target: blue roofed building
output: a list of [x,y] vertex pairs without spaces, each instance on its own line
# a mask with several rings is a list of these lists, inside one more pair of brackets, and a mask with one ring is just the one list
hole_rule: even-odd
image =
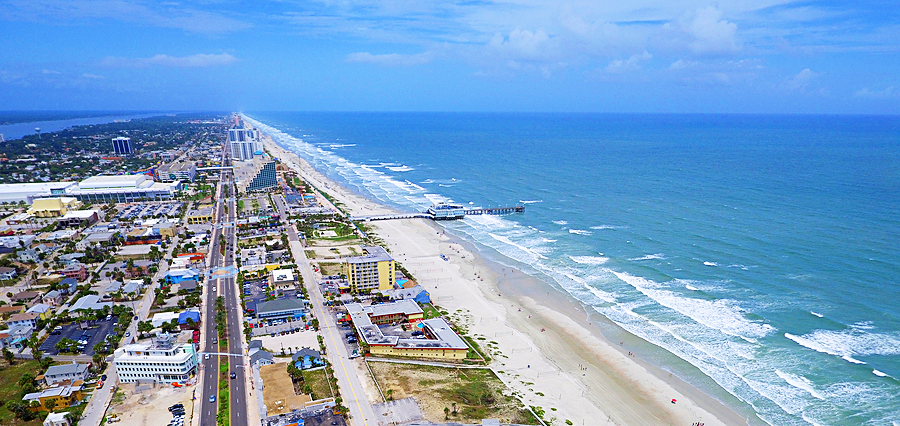
[[170,284],[177,284],[183,281],[188,280],[195,280],[195,281],[199,279],[199,271],[189,268],[186,269],[173,269],[168,271],[165,277],[165,281]]

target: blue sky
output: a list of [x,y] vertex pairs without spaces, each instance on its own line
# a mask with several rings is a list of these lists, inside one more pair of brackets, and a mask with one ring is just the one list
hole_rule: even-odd
[[268,1],[191,0],[187,1],[87,0],[3,0],[0,5],[3,41],[0,45],[0,109],[75,109],[433,111],[525,111],[899,114],[900,110],[900,8],[896,1],[831,1],[727,0],[712,2],[682,0],[580,1],[503,0],[499,1],[368,0]]

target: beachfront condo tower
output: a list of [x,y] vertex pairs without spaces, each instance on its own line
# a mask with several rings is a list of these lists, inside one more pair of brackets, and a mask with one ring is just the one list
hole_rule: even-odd
[[348,279],[351,291],[357,293],[368,293],[373,290],[391,290],[395,281],[395,267],[393,258],[387,252],[385,249],[379,246],[363,246],[362,248],[365,252],[365,256],[352,257],[347,259],[346,263]]

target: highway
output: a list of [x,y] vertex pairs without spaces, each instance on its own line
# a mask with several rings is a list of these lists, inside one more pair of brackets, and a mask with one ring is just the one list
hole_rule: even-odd
[[323,336],[327,351],[340,387],[343,403],[350,411],[350,424],[354,426],[379,426],[379,420],[367,398],[361,382],[354,368],[346,346],[343,342],[343,335],[342,330],[338,328],[333,315],[323,307],[324,303],[324,298],[318,285],[309,262],[301,244],[295,227],[287,223],[287,211],[283,197],[279,195],[273,195],[273,199],[281,216],[284,221],[292,252],[303,277],[304,283],[309,290],[310,304],[319,321],[320,329],[319,333]]
[[[204,289],[206,295],[204,316],[203,351],[215,354],[206,359],[205,354],[202,360],[203,387],[201,397],[200,426],[215,426],[218,405],[219,359],[224,356],[228,358],[229,370],[235,372],[235,379],[229,379],[229,405],[230,425],[247,426],[248,422],[246,415],[246,386],[248,379],[244,369],[240,314],[241,306],[238,299],[235,279],[232,275],[214,279],[210,278]],[[235,229],[235,205],[231,171],[221,170],[216,193],[217,204],[214,224],[210,238],[209,264],[211,270],[234,265]],[[212,342],[217,336],[215,317],[215,300],[220,295],[225,298],[227,324],[226,333],[228,344],[227,354],[233,355],[219,354],[218,344]],[[224,256],[220,255],[219,235],[224,235],[227,245]],[[226,184],[231,188],[227,200],[224,196]],[[215,403],[209,401],[211,395],[216,395]],[[223,156],[227,157],[227,152],[223,152]],[[225,208],[229,202],[227,214]]]

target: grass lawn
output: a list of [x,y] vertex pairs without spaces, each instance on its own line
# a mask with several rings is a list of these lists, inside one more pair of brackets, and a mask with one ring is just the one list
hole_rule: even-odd
[[302,372],[304,379],[304,383],[310,386],[312,392],[311,396],[313,400],[315,400],[332,397],[331,389],[327,381],[326,370],[324,368],[313,371],[307,370]]
[[424,314],[424,319],[429,319],[436,318],[441,316],[440,312],[433,306],[430,304],[421,304]]
[[38,362],[33,360],[24,360],[18,359],[14,365],[10,366],[5,366],[0,372],[0,425],[5,426],[19,425],[32,426],[37,426],[42,424],[43,417],[39,415],[37,419],[28,422],[24,422],[15,418],[14,414],[7,409],[5,405],[6,400],[20,400],[20,388],[17,382],[25,373],[30,373],[36,376],[40,374],[40,366]]
[[340,275],[345,273],[343,263],[334,263],[320,262],[319,267],[322,275],[327,276],[336,275]]

